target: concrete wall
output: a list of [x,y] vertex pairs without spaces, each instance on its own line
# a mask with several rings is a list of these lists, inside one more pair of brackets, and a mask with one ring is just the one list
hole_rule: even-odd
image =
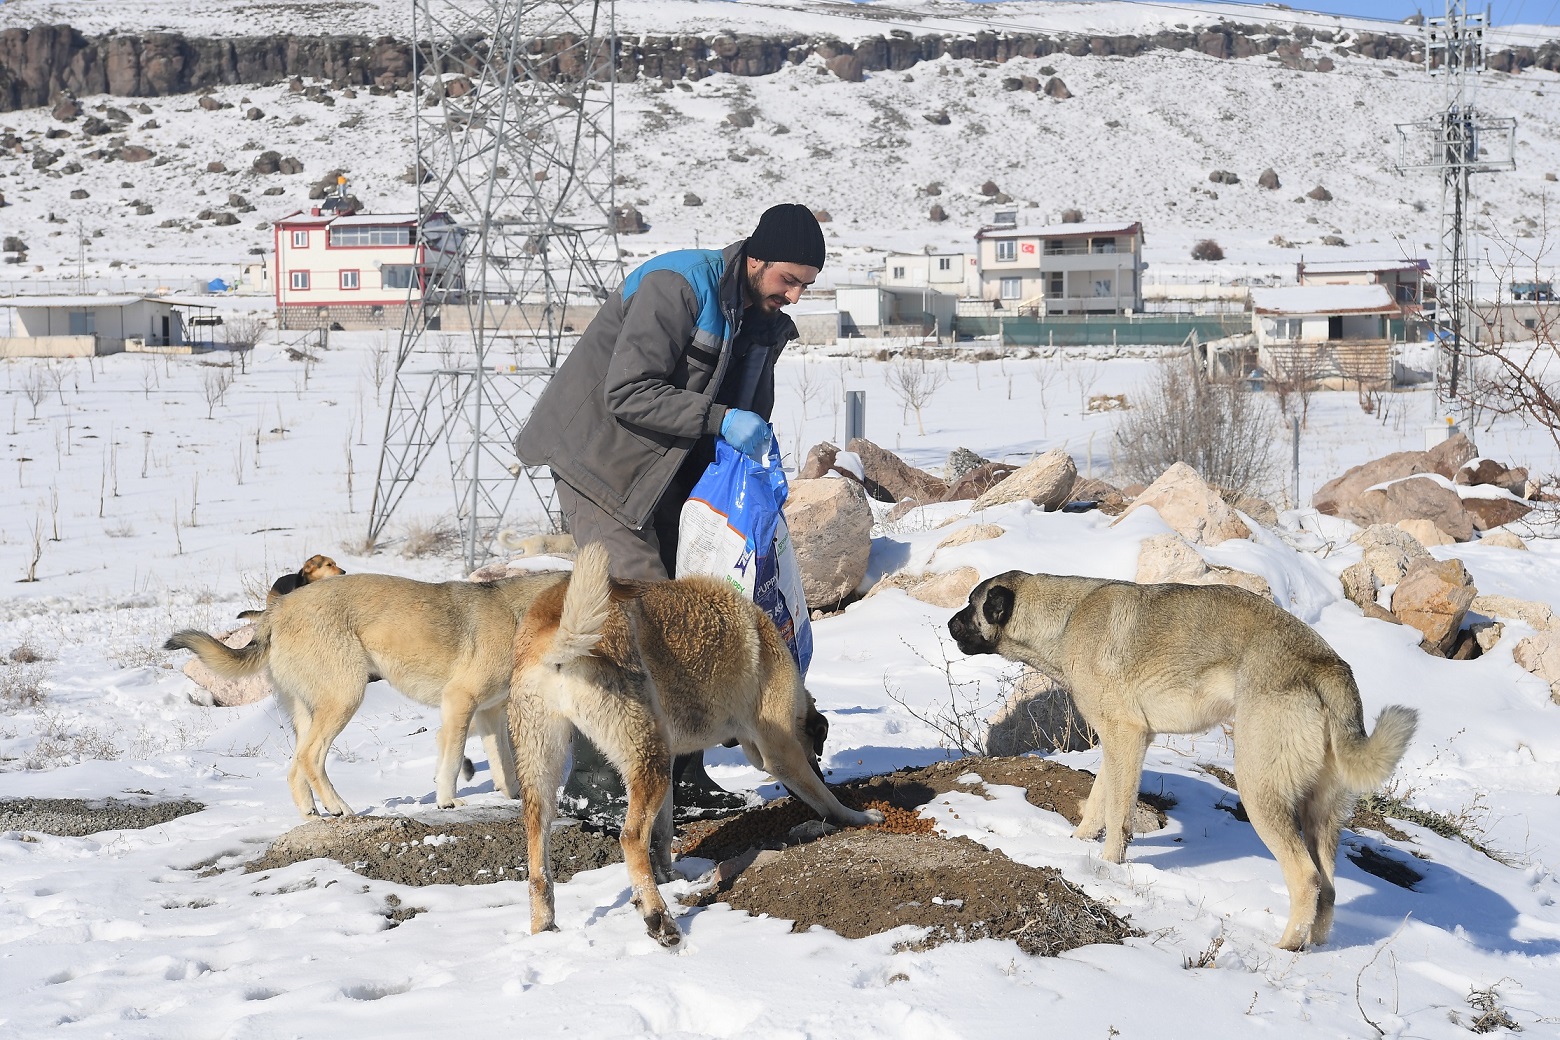
[[123,340],[116,345],[101,344],[96,336],[81,336],[59,335],[51,336],[0,337],[0,357],[7,358],[35,357],[44,358],[58,358],[89,357],[120,352]]

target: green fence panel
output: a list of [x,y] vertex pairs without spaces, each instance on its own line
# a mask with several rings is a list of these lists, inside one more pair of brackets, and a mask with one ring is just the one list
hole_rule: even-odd
[[958,316],[955,331],[959,337],[1001,336],[1004,346],[1057,346],[1144,345],[1181,344],[1193,330],[1202,341],[1251,332],[1250,317],[1243,314],[1224,315],[1109,315],[1032,317]]

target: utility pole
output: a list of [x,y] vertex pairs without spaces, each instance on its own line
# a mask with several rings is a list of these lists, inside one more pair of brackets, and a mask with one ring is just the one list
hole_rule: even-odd
[[549,473],[524,468],[514,454],[514,442],[535,401],[599,304],[622,279],[616,232],[613,145],[617,41],[614,0],[412,0],[415,32],[413,100],[420,259],[411,276],[368,532],[374,540],[440,445],[447,451],[466,564],[473,568],[485,557],[519,487],[532,492],[530,514],[541,527],[556,524],[557,509]]
[[1468,345],[1477,335],[1472,310],[1475,282],[1471,258],[1470,175],[1514,169],[1515,118],[1487,116],[1473,104],[1478,75],[1485,67],[1484,35],[1491,19],[1488,6],[1482,14],[1469,14],[1464,0],[1447,0],[1445,17],[1426,19],[1424,60],[1429,73],[1442,81],[1443,104],[1440,113],[1418,122],[1398,125],[1400,153],[1397,169],[1436,172],[1442,179],[1440,227],[1436,265],[1436,306],[1433,321],[1440,349],[1435,376],[1438,403],[1458,401]]

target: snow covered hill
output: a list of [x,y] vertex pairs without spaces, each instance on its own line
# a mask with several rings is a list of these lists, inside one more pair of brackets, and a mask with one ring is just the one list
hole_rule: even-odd
[[[1191,51],[1154,51],[1132,58],[1056,55],[997,63],[945,58],[844,83],[816,56],[768,77],[717,76],[670,86],[642,80],[618,86],[618,201],[639,207],[651,231],[622,239],[630,255],[739,237],[770,202],[797,199],[831,214],[829,280],[848,280],[874,266],[877,249],[964,248],[990,205],[979,189],[989,179],[1038,222],[1075,207],[1088,219],[1137,219],[1146,225],[1146,257],[1159,275],[1286,274],[1298,258],[1432,256],[1441,194],[1434,176],[1393,172],[1400,153],[1396,124],[1420,120],[1440,108],[1440,84],[1409,62],[1357,57],[1317,41],[1306,52],[1333,61],[1330,73],[1285,68],[1270,55],[1222,59]],[[414,189],[400,179],[411,163],[410,98],[328,90],[329,104],[277,85],[218,88],[215,111],[196,107],[196,97],[82,99],[96,135],[38,108],[0,116],[8,148],[0,157],[0,229],[27,244],[26,264],[0,268],[0,289],[19,281],[74,279],[81,264],[75,228],[92,238],[84,262],[88,275],[187,284],[190,276],[228,275],[256,249],[271,249],[268,221],[306,205],[308,185],[341,168],[371,210],[405,210],[415,203]],[[624,31],[810,31],[846,38],[896,29],[972,32],[986,22],[1069,32],[1149,33],[1161,28],[1284,16],[1267,8],[1109,4],[858,6],[624,2],[618,16]],[[1553,72],[1485,74],[1478,102],[1488,111],[1518,118],[1517,170],[1475,178],[1476,210],[1493,254],[1536,243],[1560,166],[1560,128]],[[189,34],[241,24],[218,4],[179,20],[187,5],[19,2],[0,7],[0,25],[63,17],[91,32],[143,28],[175,22]],[[344,4],[329,26],[336,31],[397,31],[405,4]],[[255,27],[323,31],[310,4],[238,5]],[[273,149],[302,162],[300,175],[253,174],[252,160]],[[1072,98],[1004,88],[1005,79],[1063,80]],[[1228,257],[1218,269],[1189,260],[1191,244],[1211,236]],[[1269,191],[1255,182],[1271,166],[1283,186]],[[120,158],[125,145],[154,153],[135,163]],[[1504,31],[1530,42],[1546,35],[1531,27]],[[1214,169],[1236,173],[1239,184],[1209,182]],[[217,227],[209,218],[230,210],[239,223]],[[928,219],[934,201],[950,215],[942,224]],[[1325,203],[1306,197],[1319,184],[1333,196]],[[1335,27],[1350,20],[1307,16]]]

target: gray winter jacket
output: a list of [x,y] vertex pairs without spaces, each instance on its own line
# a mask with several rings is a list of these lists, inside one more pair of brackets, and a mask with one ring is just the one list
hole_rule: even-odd
[[[744,239],[721,250],[682,250],[660,255],[633,271],[591,322],[537,402],[516,442],[517,455],[528,465],[550,467],[558,477],[631,529],[642,529],[700,436],[717,434],[728,407],[714,401],[730,364],[743,313]],[[781,313],[751,345],[736,404],[769,419],[774,397],[773,366],[785,344],[797,335],[793,321]]]

